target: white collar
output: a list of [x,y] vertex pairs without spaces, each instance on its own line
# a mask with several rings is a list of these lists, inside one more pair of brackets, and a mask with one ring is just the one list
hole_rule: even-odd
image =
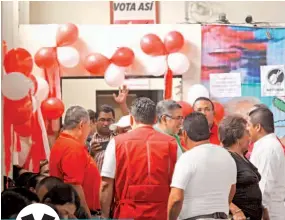
[[253,144],[256,146],[261,144],[259,143],[263,143],[261,142],[265,141],[269,139],[273,139],[272,138],[276,139],[276,137],[275,133],[271,133],[269,134],[268,134],[264,136],[258,140]]

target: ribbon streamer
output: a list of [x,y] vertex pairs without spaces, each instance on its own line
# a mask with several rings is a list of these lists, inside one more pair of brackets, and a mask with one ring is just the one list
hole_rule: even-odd
[[164,77],[165,86],[164,91],[164,98],[165,100],[173,98],[172,97],[172,92],[173,78],[173,74],[171,70],[169,68],[168,70]]

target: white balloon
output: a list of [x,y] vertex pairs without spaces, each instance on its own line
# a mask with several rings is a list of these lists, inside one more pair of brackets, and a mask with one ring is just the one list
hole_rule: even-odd
[[150,57],[146,62],[145,66],[146,72],[148,75],[157,76],[161,76],[165,74],[167,72],[168,68],[167,62],[166,60],[166,56],[158,56],[154,57]]
[[125,76],[125,68],[117,66],[118,65],[110,64],[105,73],[104,77],[107,84],[112,87],[119,87],[123,85],[124,84]]
[[78,52],[75,48],[71,47],[58,47],[57,50],[57,56],[59,63],[63,66],[67,68],[72,68],[76,66],[79,62],[80,61],[80,57]]
[[190,65],[190,63],[186,55],[185,55],[181,53],[173,53],[169,54],[167,62],[169,67],[175,75],[176,74],[182,74],[186,73],[189,69]]
[[208,89],[203,85],[199,84],[194,84],[196,85],[193,85],[189,88],[188,93],[188,103],[191,104],[192,107],[197,98],[204,97],[209,98],[210,96]]
[[30,90],[33,86],[32,80],[23,74],[18,72],[12,72],[14,73],[10,73],[3,76],[2,81],[2,93],[7,99],[14,100],[18,100],[22,99],[28,95]]
[[36,97],[37,103],[38,101],[40,106],[41,102],[48,98],[49,91],[49,87],[48,83],[44,78],[37,76],[35,76],[37,83],[37,90],[35,94],[35,99]]

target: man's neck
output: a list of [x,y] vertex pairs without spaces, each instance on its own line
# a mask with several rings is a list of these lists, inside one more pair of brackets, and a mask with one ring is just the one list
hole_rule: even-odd
[[188,144],[189,149],[195,148],[195,147],[206,144],[210,144],[210,141],[208,140],[203,140],[205,141],[200,141],[196,142],[190,141],[192,142]]
[[267,135],[270,134],[265,132],[260,132],[258,135],[256,142],[257,141],[261,139]]
[[98,131],[97,130],[97,134],[102,137],[107,137],[111,136],[111,131],[108,133],[101,133]]
[[159,130],[163,131],[163,132],[168,134],[171,135],[172,135],[171,132],[168,131],[167,127],[160,123],[157,124]]
[[154,125],[140,124],[136,124],[133,126],[133,130],[134,129],[142,127],[151,127]]
[[79,142],[83,144],[85,144],[85,140],[82,140],[81,135],[79,135],[78,131],[74,130],[63,130],[63,133],[67,134],[71,136]]

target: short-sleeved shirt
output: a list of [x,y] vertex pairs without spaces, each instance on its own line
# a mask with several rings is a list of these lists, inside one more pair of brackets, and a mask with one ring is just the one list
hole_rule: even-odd
[[228,200],[231,186],[236,183],[237,171],[236,163],[227,150],[212,144],[204,144],[196,147],[182,154],[175,166],[175,170],[173,175],[171,187],[173,187],[184,190],[184,197],[183,206],[178,219],[185,219],[201,215],[209,214],[217,212],[229,213],[229,204]]
[[100,208],[99,197],[99,193],[101,181],[100,174],[97,168],[96,164],[93,159],[88,153],[88,151],[85,145],[83,145],[70,135],[65,133],[61,133],[51,149],[50,160],[50,175],[57,177],[61,179],[65,182],[71,184],[77,185],[81,185],[83,189],[85,196],[86,201],[90,210],[96,210]]
[[221,146],[220,145],[220,141],[218,135],[218,127],[214,122],[210,130],[210,143],[213,144]]

